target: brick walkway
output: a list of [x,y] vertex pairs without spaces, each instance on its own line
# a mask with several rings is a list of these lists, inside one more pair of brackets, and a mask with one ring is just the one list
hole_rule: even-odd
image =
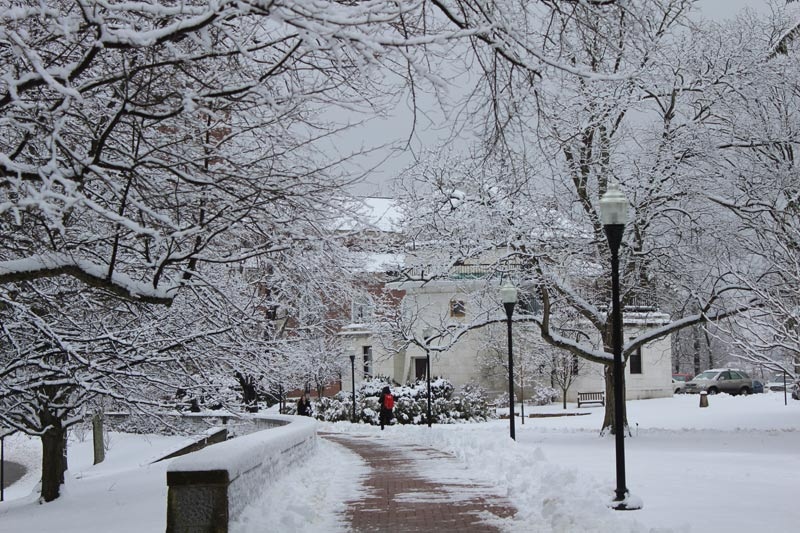
[[[404,533],[409,532],[454,532],[465,533],[502,531],[496,527],[485,522],[484,518],[509,518],[516,514],[510,503],[492,486],[471,480],[464,472],[464,466],[450,455],[428,448],[394,443],[389,438],[324,433],[323,437],[346,447],[360,456],[371,470],[363,482],[367,494],[360,500],[349,502],[346,518],[351,525],[350,531],[359,533],[376,532]],[[448,476],[448,472],[459,474]]]

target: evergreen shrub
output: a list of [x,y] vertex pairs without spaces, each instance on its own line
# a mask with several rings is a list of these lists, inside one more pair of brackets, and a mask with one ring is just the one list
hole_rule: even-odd
[[[360,383],[356,391],[356,422],[379,425],[379,396],[384,386],[389,386],[395,398],[394,415],[398,424],[427,424],[427,380],[420,380],[401,386],[393,386],[388,378],[378,377]],[[493,410],[489,409],[485,390],[473,384],[466,385],[456,396],[452,383],[442,378],[436,378],[431,380],[431,417],[433,423],[442,424],[484,421],[495,416]],[[352,393],[339,392],[333,398],[323,398],[313,404],[313,413],[317,419],[330,422],[343,421],[350,421],[352,416]]]

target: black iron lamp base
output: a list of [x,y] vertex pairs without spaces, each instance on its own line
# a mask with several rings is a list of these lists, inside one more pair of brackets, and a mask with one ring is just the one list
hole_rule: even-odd
[[626,492],[625,499],[621,500],[616,499],[610,502],[607,506],[615,510],[623,511],[638,510],[642,509],[643,505],[642,501],[639,497],[632,495],[628,492]]

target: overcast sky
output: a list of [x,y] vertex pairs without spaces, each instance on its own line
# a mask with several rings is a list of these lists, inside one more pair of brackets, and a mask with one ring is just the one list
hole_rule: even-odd
[[[407,95],[398,99],[392,116],[385,118],[372,118],[364,125],[355,128],[347,134],[337,138],[334,150],[340,153],[352,152],[364,147],[375,147],[386,144],[395,147],[376,150],[372,156],[363,159],[360,168],[365,169],[374,165],[379,165],[377,169],[370,171],[367,180],[355,189],[358,194],[372,196],[391,196],[391,180],[404,168],[414,161],[414,153],[418,154],[427,147],[433,147],[445,141],[452,133],[447,120],[436,106],[432,98],[417,99],[424,112],[417,115],[417,124],[413,125],[413,116],[409,99]],[[705,19],[720,21],[734,17],[743,10],[747,8],[766,13],[770,11],[770,0],[701,0],[696,4],[695,19],[699,21]],[[353,114],[348,120],[355,122],[367,119]],[[404,149],[407,141],[410,141],[410,150]],[[452,88],[451,92],[458,93],[460,88]]]

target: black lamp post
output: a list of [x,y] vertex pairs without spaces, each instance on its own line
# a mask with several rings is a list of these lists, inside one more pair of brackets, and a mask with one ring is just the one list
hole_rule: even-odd
[[356,421],[356,409],[355,376],[355,354],[350,354],[349,356],[351,364],[351,372],[352,394],[352,422],[355,423]]
[[428,427],[432,427],[431,402],[431,378],[430,355],[430,342],[433,334],[430,328],[426,328],[423,332],[424,340],[425,344],[426,360],[427,393],[427,419]]
[[506,282],[500,289],[501,298],[506,312],[507,322],[508,356],[509,390],[509,405],[510,437],[515,440],[515,424],[514,401],[514,372],[512,342],[512,318],[515,305],[517,301],[517,289],[510,282]]
[[[524,399],[524,373],[523,371],[521,376],[520,393],[521,416],[521,423],[523,426],[525,422]],[[523,369],[524,371],[524,364]]]
[[0,437],[0,502],[4,501],[4,482],[5,484],[4,475],[4,437]]
[[612,340],[613,348],[614,428],[616,448],[616,485],[615,496],[611,506],[617,510],[639,509],[640,505],[635,506],[625,501],[628,494],[625,477],[624,430],[623,421],[624,393],[623,389],[624,371],[622,360],[622,321],[620,301],[619,268],[619,259],[618,254],[627,218],[628,201],[616,183],[610,183],[606,192],[600,200],[600,214],[611,252],[612,280]]

